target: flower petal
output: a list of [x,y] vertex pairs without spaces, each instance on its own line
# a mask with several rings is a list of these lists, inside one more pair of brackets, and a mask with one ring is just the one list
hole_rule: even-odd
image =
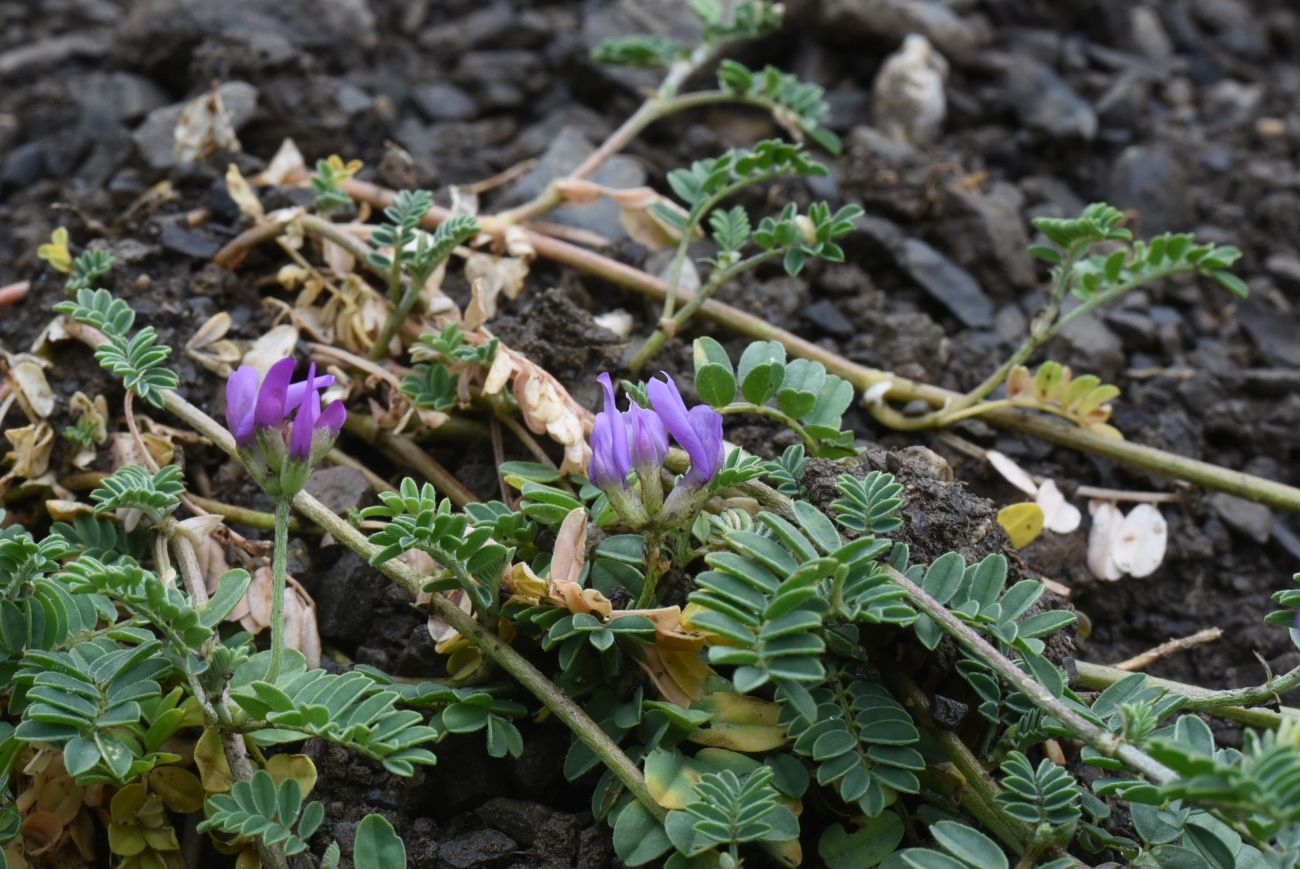
[[344,403],[340,400],[335,400],[324,409],[316,421],[315,427],[318,431],[323,428],[330,429],[334,438],[338,436],[346,419],[347,413]]
[[293,358],[285,358],[272,365],[262,382],[258,395],[255,409],[254,422],[257,427],[273,428],[282,424],[286,418],[285,405],[287,391],[295,365]]
[[307,401],[300,404],[292,425],[289,446],[290,458],[304,461],[310,457],[315,426],[320,413],[318,402]]
[[688,415],[690,423],[702,445],[700,454],[691,454],[692,464],[686,476],[687,482],[706,483],[714,477],[722,466],[725,456],[723,437],[722,415],[711,407],[702,404],[691,408]]
[[604,402],[602,411],[596,415],[591,435],[591,442],[593,454],[588,478],[599,487],[613,486],[624,487],[631,467],[626,420],[617,408],[614,390],[609,374],[604,372],[597,378],[604,390]]
[[329,374],[324,374],[318,377],[315,376],[315,363],[311,363],[308,376],[304,381],[290,384],[287,389],[284,413],[287,417],[298,405],[310,391],[326,389],[334,383],[335,377]]
[[252,437],[254,421],[254,410],[257,402],[259,376],[257,371],[251,366],[244,365],[232,372],[228,378],[226,390],[226,417],[228,428],[234,436],[237,444],[244,447]]
[[656,414],[639,406],[636,402],[632,401],[626,414],[631,464],[638,469],[662,466],[668,452],[668,437],[662,422]]

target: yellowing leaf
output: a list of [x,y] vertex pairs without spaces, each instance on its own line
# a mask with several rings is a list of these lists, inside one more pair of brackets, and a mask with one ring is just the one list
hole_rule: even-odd
[[147,776],[149,789],[160,797],[168,809],[184,814],[196,813],[202,808],[205,795],[201,781],[196,775],[188,770],[175,766],[163,766],[153,769]]
[[695,651],[661,649],[655,646],[648,646],[643,651],[644,659],[639,663],[655,684],[664,699],[683,707],[688,707],[703,694],[708,678],[714,673],[700,658],[699,653]]
[[305,798],[312,792],[317,781],[317,771],[310,757],[303,754],[280,754],[269,758],[266,764],[266,769],[278,787],[288,780],[293,779],[299,784],[301,796]]
[[786,728],[778,723],[780,706],[772,702],[731,692],[714,692],[704,696],[694,704],[694,708],[711,712],[713,716],[708,726],[694,730],[688,738],[698,744],[751,753],[771,751],[787,742]]
[[216,729],[207,728],[199,739],[194,750],[194,760],[199,773],[203,788],[208,794],[228,792],[233,784],[234,776],[225,756],[220,734]]
[[1027,502],[1009,505],[1000,510],[997,519],[1008,535],[1012,548],[1022,548],[1037,538],[1043,529],[1045,516],[1039,504]]

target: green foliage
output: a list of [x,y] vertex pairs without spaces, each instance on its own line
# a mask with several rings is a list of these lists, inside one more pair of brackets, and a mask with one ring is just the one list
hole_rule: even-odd
[[125,782],[169,757],[159,753],[162,742],[141,723],[145,705],[162,701],[158,678],[171,670],[158,641],[150,639],[124,649],[108,638],[78,643],[66,652],[28,651],[15,679],[26,688],[26,705],[15,734],[22,741],[47,743],[62,747],[68,772],[82,782]]
[[432,192],[405,190],[398,193],[393,203],[383,211],[388,223],[376,228],[372,236],[375,246],[391,248],[395,253],[391,256],[375,251],[368,254],[368,262],[376,269],[394,274],[406,273],[411,288],[419,289],[450,256],[456,247],[480,231],[474,216],[460,215],[444,220],[432,234],[420,231],[419,226],[433,205]]
[[378,684],[369,675],[356,671],[336,675],[320,670],[307,670],[301,655],[290,656],[294,665],[278,676],[274,685],[261,679],[266,667],[265,654],[250,659],[236,674],[231,698],[258,725],[250,728],[253,740],[267,745],[300,740],[312,736],[342,745],[381,762],[394,775],[411,776],[415,765],[434,765],[437,757],[423,745],[438,740],[440,731],[422,723],[422,716],[414,710],[397,708],[403,697],[396,691]]
[[[1031,254],[1066,272],[1064,276],[1070,292],[1085,302],[1097,298],[1109,298],[1135,287],[1178,273],[1193,273],[1208,277],[1239,297],[1248,296],[1248,287],[1241,279],[1227,271],[1241,256],[1241,251],[1232,246],[1197,243],[1193,235],[1185,233],[1166,233],[1146,241],[1133,241],[1131,232],[1122,228],[1123,214],[1105,203],[1095,203],[1088,206],[1078,218],[1035,218],[1034,225],[1055,246],[1037,245],[1030,247]],[[1119,248],[1090,256],[1086,255],[1101,242],[1118,242]]]
[[749,345],[734,369],[728,354],[716,340],[706,337],[695,340],[694,349],[696,389],[706,404],[727,412],[759,413],[782,420],[800,435],[813,455],[821,457],[840,457],[856,454],[852,433],[840,429],[843,414],[853,401],[854,391],[851,384],[839,377],[828,373],[820,363],[799,359],[787,363],[784,347],[776,341],[756,342]]
[[763,463],[763,472],[781,494],[791,497],[800,497],[805,494],[801,481],[808,464],[805,448],[801,443],[787,447],[779,457]]
[[799,145],[775,139],[759,141],[751,148],[733,149],[718,157],[696,161],[688,168],[675,169],[668,174],[667,180],[676,195],[694,211],[702,214],[710,209],[712,202],[746,186],[791,174],[822,177],[828,173],[826,167],[810,158]]
[[780,27],[782,22],[783,6],[770,0],[744,0],[724,6],[721,0],[691,0],[691,7],[704,25],[704,38],[707,43],[721,45],[735,41],[756,39],[771,33]]
[[836,242],[853,230],[855,221],[865,212],[857,205],[845,205],[833,214],[826,202],[814,202],[809,207],[806,215],[799,215],[794,203],[788,203],[776,217],[765,217],[753,235],[754,243],[763,251],[784,251],[783,266],[790,275],[798,275],[808,259],[816,258],[835,263],[844,262],[844,252]]
[[714,241],[722,251],[736,254],[749,240],[752,229],[748,215],[743,206],[738,205],[726,210],[719,209],[712,212],[709,217],[710,226]]
[[[542,641],[542,648],[547,651],[558,648],[558,661],[562,670],[568,672],[575,669],[577,657],[589,649],[595,650],[599,655],[600,665],[605,679],[613,679],[621,670],[621,655],[616,641],[621,637],[651,640],[654,634],[654,623],[644,616],[622,616],[603,621],[588,613],[568,613],[561,615],[550,627]],[[555,614],[563,611],[551,610]]]
[[362,518],[386,520],[384,528],[371,535],[370,542],[381,549],[371,560],[371,564],[381,564],[407,551],[418,549],[428,553],[447,573],[447,580],[432,583],[431,590],[459,587],[468,592],[478,612],[495,611],[502,573],[511,561],[513,550],[491,539],[492,527],[471,526],[467,514],[453,512],[451,501],[438,498],[433,486],[427,483],[421,488],[410,477],[403,479],[398,492],[380,492],[381,505],[364,508]]
[[737,61],[726,59],[719,64],[718,77],[721,88],[742,97],[771,102],[778,121],[798,134],[805,134],[831,154],[840,154],[841,142],[835,134],[824,126],[830,116],[830,108],[825,99],[823,88],[813,83],[803,82],[797,77],[769,65],[761,71],[751,70]]
[[465,336],[458,323],[453,322],[447,325],[440,334],[425,333],[411,346],[412,358],[418,362],[433,360],[443,361],[448,364],[473,365],[489,367],[493,360],[499,343],[499,339],[493,338],[481,344],[470,344],[465,340]]
[[404,845],[392,826],[383,816],[371,813],[365,816],[357,826],[356,830],[353,857],[355,869],[405,869],[407,861]]
[[606,39],[592,49],[592,59],[599,63],[637,67],[668,67],[675,61],[686,57],[690,50],[682,43],[669,37],[661,35],[638,34]]
[[1049,836],[1054,838],[1062,834],[1067,842],[1072,832],[1072,826],[1083,815],[1080,806],[1081,790],[1067,771],[1045,757],[1035,769],[1023,753],[1014,751],[1009,753],[1002,766],[1004,791],[996,797],[998,802],[1010,816],[1029,824],[1036,829],[1046,825]]
[[[881,864],[884,869],[962,869],[967,866],[973,869],[1008,869],[1009,863],[1004,852],[993,840],[968,825],[945,819],[931,825],[930,830],[942,851],[919,848],[910,848],[897,852]],[[1047,869],[1049,864],[1043,863],[1041,869]],[[1054,863],[1051,869],[1059,869]]]
[[179,382],[178,375],[161,364],[171,352],[171,348],[157,343],[157,334],[151,325],[141,329],[132,338],[126,335],[134,320],[134,313],[127,304],[114,298],[105,290],[79,289],[75,302],[63,302],[54,306],[54,310],[104,333],[108,340],[95,350],[95,357],[104,368],[122,379],[124,387],[155,407],[163,407],[165,392],[174,390]]
[[438,411],[447,411],[456,406],[456,388],[457,376],[451,373],[446,366],[440,363],[425,363],[413,366],[412,373],[403,378],[400,385],[401,392],[409,398],[417,408]]
[[[1293,645],[1300,649],[1300,630],[1297,630],[1297,619],[1300,614],[1300,589],[1286,589],[1273,594],[1273,600],[1285,609],[1270,612],[1265,618],[1266,624],[1281,625],[1288,628]],[[1293,583],[1300,584],[1300,571],[1292,575]]]
[[838,476],[836,486],[842,496],[831,504],[837,522],[848,531],[872,536],[886,534],[898,528],[903,522],[896,514],[903,500],[899,497],[903,487],[892,475],[878,471],[871,471],[862,481],[848,474]]
[[816,766],[816,781],[823,786],[834,786],[842,800],[869,817],[878,817],[894,799],[897,793],[918,793],[920,786],[916,773],[925,769],[925,760],[915,747],[921,735],[905,709],[881,686],[857,679],[846,685],[836,681],[833,687],[814,688],[815,715],[809,720],[787,704],[782,710],[781,721],[787,725],[795,752],[812,760]]
[[60,435],[65,439],[80,445],[83,449],[93,449],[98,428],[96,421],[86,414],[81,414],[75,423],[63,429]]
[[177,465],[167,465],[151,476],[145,469],[135,465],[127,465],[101,480],[99,487],[92,492],[90,498],[95,504],[96,514],[121,509],[137,510],[147,518],[152,525],[160,525],[179,505],[184,489],[182,470]]
[[73,552],[110,564],[124,557],[142,562],[148,554],[148,542],[146,530],[139,526],[127,532],[113,522],[103,517],[78,514],[71,523],[57,522],[51,526],[51,532],[61,538]]
[[109,251],[102,249],[92,249],[84,251],[72,261],[72,270],[65,283],[65,291],[70,295],[93,288],[99,279],[111,271],[115,260]]
[[[324,807],[318,800],[303,805],[300,785],[294,778],[287,778],[277,786],[270,774],[264,770],[258,770],[249,781],[236,781],[228,794],[215,794],[207,798],[204,806],[206,819],[197,826],[199,832],[220,832],[239,837],[254,837],[270,845],[281,845],[285,854],[292,856],[306,852],[309,840],[319,828],[325,816]],[[358,848],[362,846],[360,824],[358,830]],[[373,834],[368,828],[367,837]]]
[[351,198],[340,186],[351,178],[360,164],[350,165],[346,164],[340,159],[335,157],[330,159],[321,159],[317,161],[315,174],[311,177],[310,182],[315,195],[315,208],[323,216],[327,217],[333,212],[351,204]]
[[[772,783],[774,773],[770,767],[760,766],[743,777],[728,769],[703,774],[695,786],[696,799],[681,810],[669,812],[665,825],[665,831],[676,849],[686,857],[695,857],[720,846],[734,849],[740,844],[762,841],[784,841],[792,838],[789,824],[780,822],[794,817],[778,801],[779,795]],[[797,833],[797,821],[793,829]]]

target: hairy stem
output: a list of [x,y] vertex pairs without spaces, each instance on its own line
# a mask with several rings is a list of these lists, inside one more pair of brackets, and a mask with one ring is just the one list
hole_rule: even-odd
[[[1300,709],[1285,707],[1276,710],[1257,705],[1276,702],[1279,696],[1300,686],[1300,668],[1296,668],[1259,686],[1241,689],[1213,690],[1157,677],[1147,676],[1148,684],[1189,699],[1183,711],[1195,711],[1252,726],[1273,728],[1279,725],[1284,716],[1300,716]],[[1134,675],[1131,671],[1075,660],[1081,687],[1100,691]]]
[[1118,758],[1132,769],[1156,783],[1167,783],[1176,777],[1173,772],[1140,749],[1091,722],[1062,702],[989,643],[976,631],[961,621],[946,608],[902,573],[887,565],[881,565],[884,571],[896,585],[903,589],[912,605],[930,617],[947,633],[996,671],[1000,677],[1022,692],[1037,706],[1101,754]]
[[291,516],[291,503],[289,499],[282,497],[276,500],[274,517],[275,521],[272,566],[271,639],[271,656],[265,680],[273,685],[282,667],[285,646],[283,617],[289,525]]
[[[667,814],[651,796],[639,768],[584,710],[517,651],[492,634],[442,594],[435,594],[430,604],[440,617],[528,690],[593,751],[638,801],[656,818],[662,820]],[[361,533],[304,490],[294,497],[293,506],[341,543],[368,560],[379,552]],[[225,428],[175,392],[167,392],[165,407],[233,458],[240,460],[233,438]],[[377,567],[414,597],[429,580],[394,558]]]

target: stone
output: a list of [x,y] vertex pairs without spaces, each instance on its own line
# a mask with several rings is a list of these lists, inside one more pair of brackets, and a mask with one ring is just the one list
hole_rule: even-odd
[[572,815],[556,811],[537,803],[505,797],[497,797],[488,801],[474,811],[483,822],[513,838],[542,856],[565,857],[571,858],[578,844],[578,827],[576,818]]
[[838,308],[835,304],[825,299],[821,299],[809,305],[803,312],[804,318],[816,328],[828,335],[841,338],[852,336],[856,331],[853,325]]
[[936,693],[932,698],[930,713],[933,720],[942,729],[952,731],[958,727],[969,711],[968,704]]
[[516,842],[503,833],[490,829],[469,833],[444,843],[438,849],[438,864],[441,869],[471,869],[489,864],[515,850]]
[[[154,169],[166,169],[175,165],[175,128],[184,110],[194,98],[158,108],[150,112],[132,135],[143,159]],[[217,90],[230,120],[231,126],[237,133],[256,113],[258,90],[248,83],[234,81],[221,84]]]
[[[595,150],[593,144],[576,128],[565,125],[538,160],[537,166],[513,185],[507,198],[511,202],[526,201],[541,193],[550,181],[565,176]],[[613,240],[620,240],[627,237],[619,218],[619,206],[610,199],[602,199],[590,205],[558,209],[547,216],[549,220],[597,233]],[[643,185],[646,181],[645,172],[637,162],[627,157],[615,156],[603,163],[590,179],[595,183],[614,188],[629,188]]]
[[1093,140],[1098,129],[1098,118],[1093,108],[1050,67],[1031,57],[1019,55],[1003,59],[1003,97],[1026,127],[1057,140]]
[[1281,367],[1300,368],[1300,342],[1295,339],[1300,333],[1300,319],[1257,301],[1248,301],[1238,306],[1236,318],[1256,345],[1261,355],[1273,366]]
[[71,91],[83,115],[104,120],[113,124],[133,122],[143,117],[150,112],[168,103],[167,94],[149,79],[128,72],[117,71],[92,73],[76,83]]
[[826,39],[843,44],[855,44],[868,37],[898,43],[910,34],[922,35],[945,55],[959,61],[971,60],[990,41],[992,34],[986,22],[978,18],[958,15],[948,4],[926,0],[824,0],[820,4],[820,30]]
[[154,222],[159,228],[159,241],[163,248],[191,257],[208,260],[223,246],[221,239],[202,229],[191,228],[186,223],[186,215],[168,215],[155,218]]
[[1066,362],[1078,373],[1093,373],[1106,382],[1113,382],[1124,370],[1126,359],[1123,342],[1097,315],[1087,315],[1074,320],[1060,332],[1059,339],[1066,350]]
[[352,645],[362,643],[371,637],[373,610],[389,582],[364,560],[349,551],[342,554],[324,556],[322,560],[330,565],[316,573],[314,586],[310,591],[316,604],[318,629],[322,638],[333,644]]
[[44,157],[45,143],[37,141],[22,144],[12,149],[0,164],[0,187],[7,189],[23,189],[47,176],[47,169]]
[[927,243],[916,238],[907,238],[898,252],[900,265],[930,296],[943,305],[967,328],[988,328],[993,324],[994,306],[981,286],[968,272]]
[[1271,510],[1265,505],[1220,492],[1209,496],[1208,504],[1229,527],[1260,544],[1267,543],[1273,531],[1274,520]]
[[466,91],[450,83],[437,82],[418,87],[412,92],[412,97],[417,107],[424,116],[432,121],[455,120],[464,120],[474,117],[477,113],[477,105]]
[[1108,200],[1118,208],[1135,210],[1139,216],[1142,237],[1149,237],[1168,231],[1183,229],[1191,211],[1188,196],[1187,176],[1179,160],[1169,147],[1161,144],[1151,145],[1133,145],[1123,151],[1112,167],[1108,181]]
[[1017,187],[1007,182],[997,181],[983,192],[949,180],[942,188],[944,210],[952,214],[944,220],[944,238],[963,239],[956,253],[963,266],[974,271],[986,285],[996,286],[1009,282],[1013,287],[1025,289],[1039,285],[1039,268],[1027,252],[1030,242],[1022,212],[1024,197]]
[[316,469],[309,478],[305,488],[311,494],[326,505],[333,513],[342,514],[354,508],[360,507],[369,494],[371,487],[365,475],[355,468],[343,466],[331,466]]

